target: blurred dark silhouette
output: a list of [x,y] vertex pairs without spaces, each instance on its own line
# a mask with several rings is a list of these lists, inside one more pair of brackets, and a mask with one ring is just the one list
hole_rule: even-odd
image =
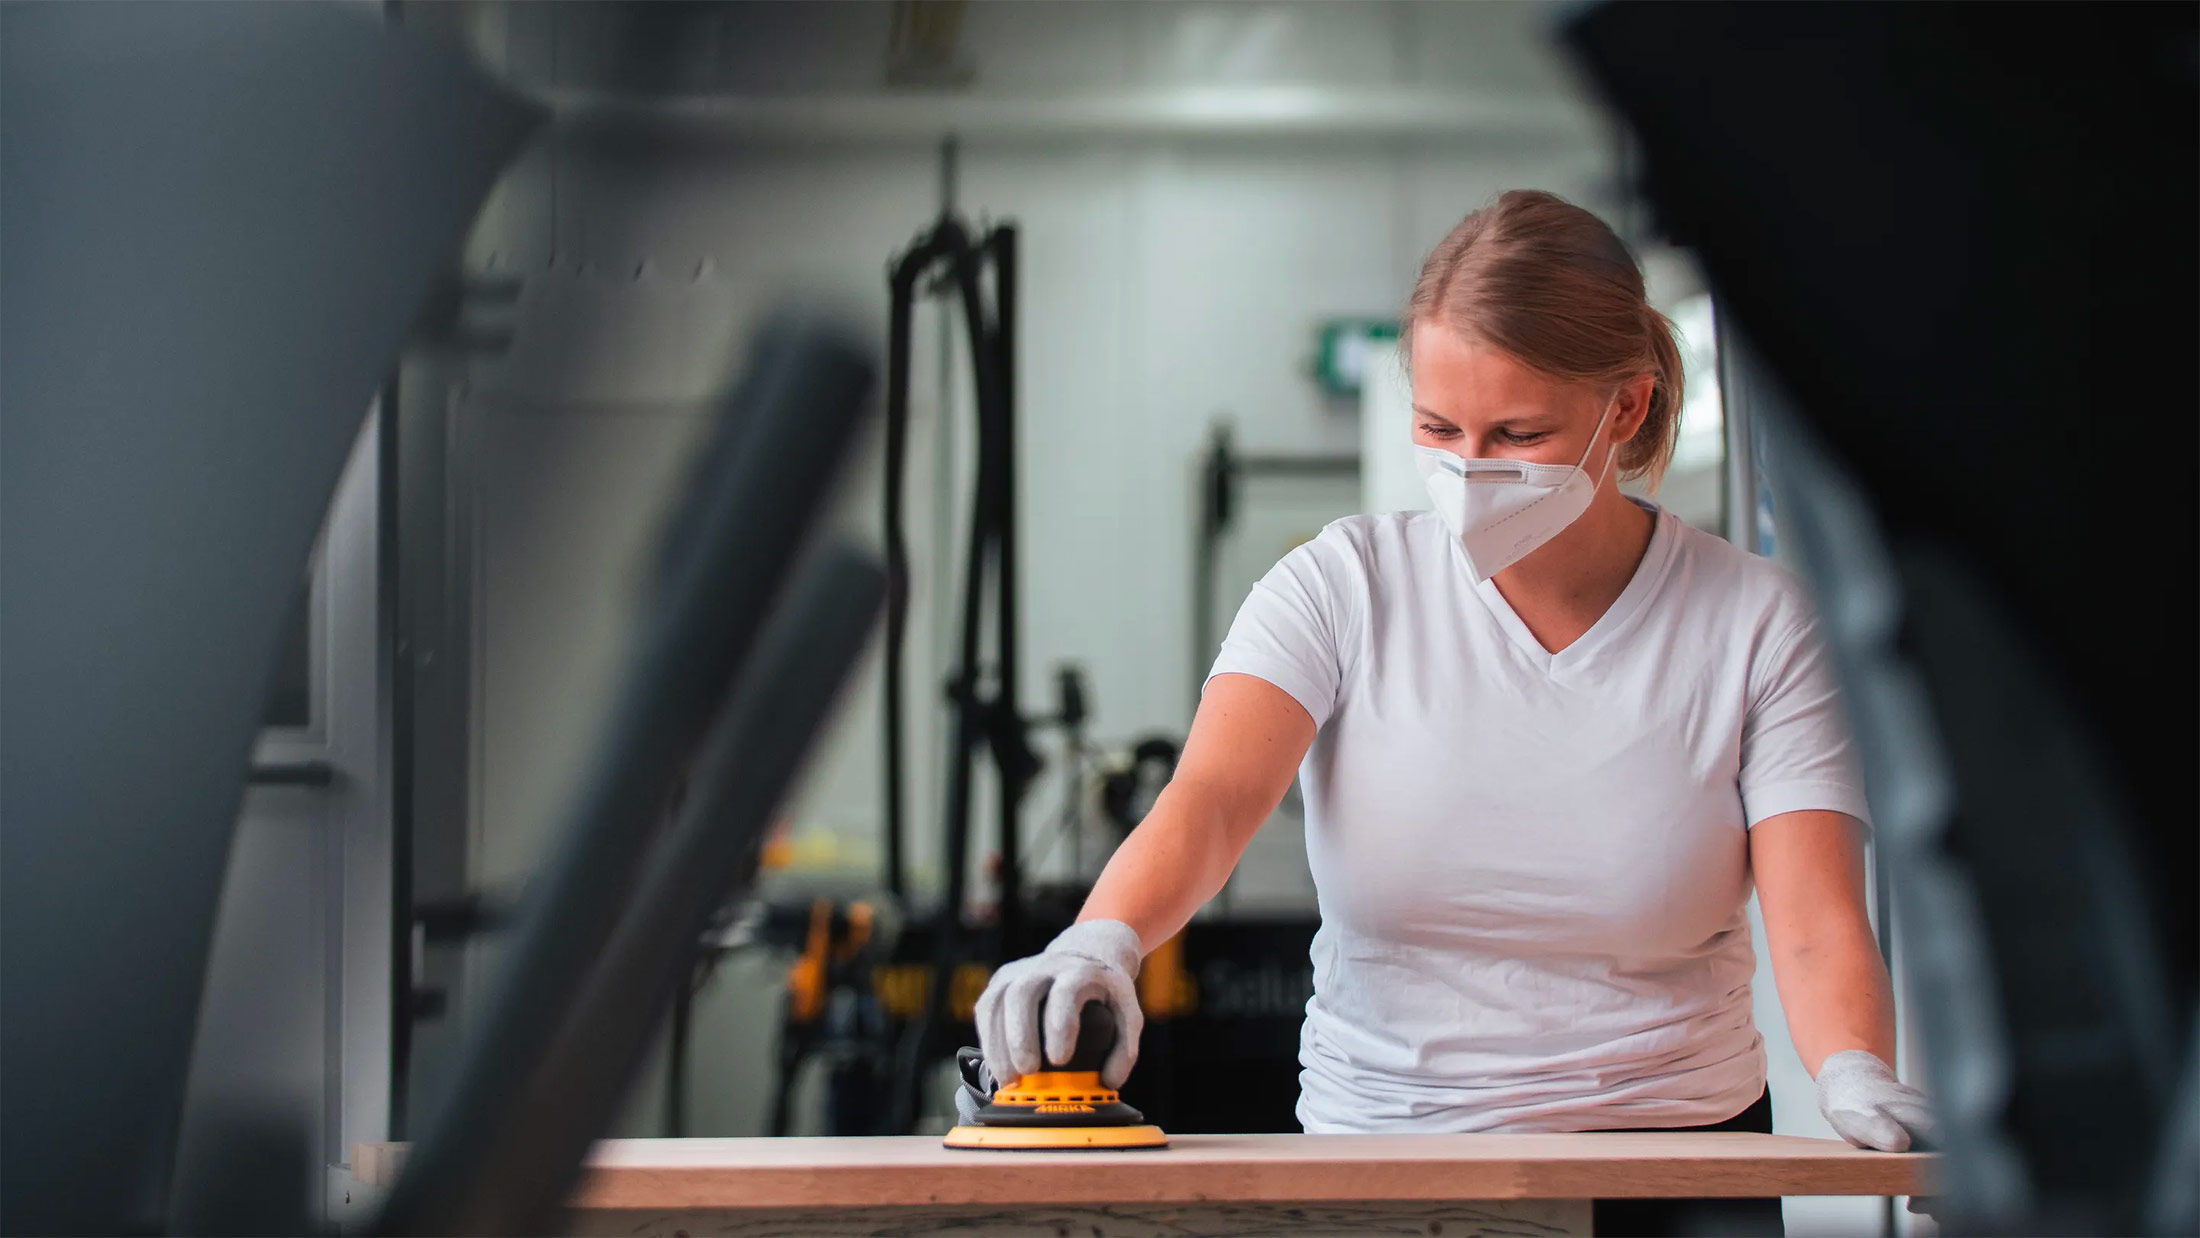
[[1769,459],[1836,647],[1855,718],[1910,972],[1909,990],[1947,1137],[1943,1215],[1951,1232],[2192,1232],[2199,1114],[2194,1101],[2196,633],[2195,401],[2200,40],[2193,6],[1604,5],[1577,17],[1568,36],[1644,148],[1646,189],[1668,234],[1699,252],[1721,307],[1767,378]]
[[866,639],[885,593],[885,572],[866,555],[834,545],[800,558],[867,407],[873,369],[867,348],[835,323],[784,318],[761,332],[665,538],[643,622],[550,855],[531,883],[513,946],[438,1111],[428,1115],[414,1152],[375,1225],[378,1233],[553,1233],[591,1142],[608,1132],[714,911],[752,882],[767,827]]
[[217,1168],[184,1216],[171,1207],[171,1166],[217,897],[282,626],[343,459],[425,293],[537,117],[453,56],[382,26],[372,11],[347,6],[194,3],[0,6],[0,524],[6,536],[0,643],[0,1230],[140,1234],[174,1227],[302,1233],[320,1222],[271,1125],[250,1113],[218,1115],[239,1165]]

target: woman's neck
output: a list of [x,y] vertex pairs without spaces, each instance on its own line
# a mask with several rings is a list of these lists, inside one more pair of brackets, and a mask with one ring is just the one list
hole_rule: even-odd
[[1610,608],[1631,581],[1646,552],[1657,522],[1654,515],[1619,492],[1609,481],[1600,489],[1586,512],[1551,541],[1494,577],[1493,584],[1538,641],[1554,654],[1580,637]]

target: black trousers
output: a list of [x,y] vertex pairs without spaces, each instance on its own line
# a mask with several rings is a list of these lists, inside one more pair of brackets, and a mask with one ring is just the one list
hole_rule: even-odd
[[[1659,1238],[1676,1235],[1769,1236],[1780,1238],[1785,1232],[1780,1198],[1748,1198],[1600,1199],[1593,1201],[1593,1231],[1596,1235],[1623,1238]],[[1679,1128],[1641,1128],[1657,1130],[1772,1132],[1772,1108],[1768,1090],[1743,1111],[1719,1123]]]

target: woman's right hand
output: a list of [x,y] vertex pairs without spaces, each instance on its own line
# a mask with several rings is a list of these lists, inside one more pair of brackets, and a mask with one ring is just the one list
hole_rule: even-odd
[[1142,936],[1159,944],[1181,930],[1199,907],[1221,888],[1246,846],[1286,792],[1317,731],[1311,714],[1284,690],[1247,673],[1215,675],[1206,686],[1175,774],[1147,816],[1113,853],[1083,907],[1084,916],[1037,955],[1000,967],[976,1005],[975,1017],[985,1064],[999,1084],[1070,1059],[1085,1001],[1104,1000],[1116,1016],[1118,1038],[1100,1074],[1106,1087],[1121,1087],[1135,1063],[1143,1021],[1133,981],[1144,953]]
[[1104,1086],[1119,1089],[1135,1064],[1143,1020],[1134,980],[1143,953],[1139,934],[1122,920],[1095,919],[1078,922],[1055,938],[1041,953],[1005,964],[996,971],[975,1006],[975,1021],[987,1070],[1001,1083],[1068,1061],[1074,1051],[1082,1009],[1088,1001],[1103,1000],[1115,1014],[1118,1031],[1115,1047],[1100,1071]]

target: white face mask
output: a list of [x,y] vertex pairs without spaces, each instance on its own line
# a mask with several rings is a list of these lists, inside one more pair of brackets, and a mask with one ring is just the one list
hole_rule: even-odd
[[1571,466],[1536,463],[1500,458],[1467,458],[1436,448],[1415,444],[1416,462],[1437,513],[1461,544],[1476,582],[1487,580],[1554,538],[1587,511],[1616,450],[1616,443],[1594,479],[1584,469],[1608,419],[1612,404],[1608,404],[1580,461]]

